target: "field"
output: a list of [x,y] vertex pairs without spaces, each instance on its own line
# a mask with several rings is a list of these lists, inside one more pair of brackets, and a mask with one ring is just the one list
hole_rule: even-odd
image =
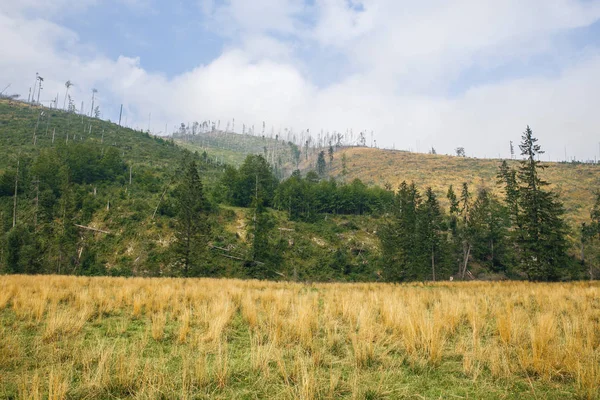
[[439,283],[434,285],[348,284],[310,284],[200,279],[87,278],[59,276],[2,276],[0,286],[0,398],[38,399],[89,398],[300,398],[421,398],[598,398],[600,382],[600,283],[541,284],[521,283]]

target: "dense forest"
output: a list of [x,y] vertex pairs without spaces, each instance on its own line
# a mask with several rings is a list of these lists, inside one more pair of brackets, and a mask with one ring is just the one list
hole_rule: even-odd
[[[544,165],[538,161],[542,150],[529,126],[523,135],[520,150],[523,158],[518,167],[503,161],[497,167],[497,182],[501,195],[487,187],[464,184],[458,187],[449,186],[443,200],[429,187],[419,187],[411,182],[402,182],[397,188],[368,186],[359,179],[337,181],[327,174],[337,155],[333,145],[318,151],[314,171],[292,173],[284,178],[278,143],[257,154],[248,154],[239,167],[216,161],[207,146],[202,152],[185,150],[172,141],[71,112],[1,102],[0,107],[1,158],[0,167],[0,269],[3,273],[165,276],[218,276],[269,279],[396,281],[463,279],[523,279],[546,281],[596,278],[600,263],[600,193],[595,193],[595,203],[586,222],[577,227],[565,224],[563,202],[542,177]],[[291,167],[297,167],[301,148],[283,143],[292,156]]]

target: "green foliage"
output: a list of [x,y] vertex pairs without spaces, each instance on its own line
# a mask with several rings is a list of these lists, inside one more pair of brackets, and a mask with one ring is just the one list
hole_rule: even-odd
[[193,160],[189,161],[184,160],[179,182],[177,184],[174,197],[176,202],[177,212],[175,232],[176,238],[174,249],[182,265],[181,273],[185,277],[203,274],[203,265],[206,261],[204,256],[207,250],[210,228],[208,212],[210,208],[205,198],[203,187],[199,177],[197,163]]
[[24,224],[18,224],[8,232],[6,242],[6,264],[8,267],[7,272],[11,273],[26,274],[33,274],[42,272],[41,259],[39,249],[40,244],[37,235],[33,232],[31,232],[29,227]]
[[325,153],[324,151],[320,151],[318,155],[317,164],[317,172],[320,176],[324,176],[326,171],[327,164],[325,158]]
[[562,204],[554,193],[543,189],[549,184],[541,178],[538,171],[544,168],[537,159],[538,154],[544,154],[541,149],[528,126],[522,137],[522,141],[520,145],[521,153],[525,158],[521,163],[517,176],[519,184],[518,195],[518,204],[519,208],[517,232],[517,244],[519,248],[518,254],[520,265],[530,280],[559,280],[562,275],[560,271],[568,264],[566,234],[567,228],[562,218],[564,211]]
[[248,228],[248,236],[251,242],[250,255],[249,259],[245,261],[244,265],[248,277],[258,279],[271,279],[276,276],[274,272],[277,265],[281,264],[281,256],[277,245],[272,238],[275,221],[258,198],[253,201],[254,207],[251,213],[249,214],[250,218],[247,224]]
[[512,259],[510,256],[507,240],[510,223],[507,210],[496,197],[488,189],[480,188],[477,195],[470,212],[470,218],[473,244],[472,257],[491,271],[496,272],[507,272],[508,268],[512,263]]
[[266,207],[272,204],[274,193],[278,183],[270,166],[263,156],[259,155],[249,155],[236,173],[234,169],[230,167],[225,170],[225,174],[221,180],[221,184],[225,191],[224,196],[226,200],[230,199],[232,205],[243,207],[250,206],[254,197],[258,197]]
[[445,228],[443,221],[443,215],[441,211],[439,203],[432,189],[428,187],[425,193],[425,198],[423,202],[418,205],[417,243],[420,248],[419,251],[420,255],[419,264],[421,265],[423,276],[426,264],[431,266],[431,274],[432,280],[436,281],[436,264],[438,264],[437,273],[438,276],[442,275],[439,266],[443,265],[443,261],[446,257],[446,244],[442,235],[442,232]]
[[420,268],[418,250],[418,215],[417,211],[421,203],[421,197],[413,182],[410,186],[406,182],[402,182],[395,198],[390,218],[381,226],[378,232],[382,248],[382,268],[386,279],[392,281],[413,280],[424,279],[428,273]]
[[325,214],[353,214],[357,215],[370,214],[379,215],[391,206],[394,194],[381,188],[369,188],[358,179],[353,180],[350,184],[340,185],[334,180],[319,180],[317,175],[311,172],[303,179],[299,171],[295,171],[292,176],[280,184],[275,193],[274,205],[278,210],[287,211],[290,220],[297,221],[314,221],[319,217]]

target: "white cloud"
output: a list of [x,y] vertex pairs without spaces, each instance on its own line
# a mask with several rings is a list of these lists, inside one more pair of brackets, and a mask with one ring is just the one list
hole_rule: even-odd
[[[594,108],[600,103],[600,50],[593,48],[579,53],[571,51],[561,57],[561,72],[552,76],[530,76],[475,85],[463,93],[449,98],[446,88],[455,76],[473,67],[488,68],[533,54],[558,54],[553,41],[554,35],[569,29],[586,26],[600,18],[600,3],[559,0],[549,3],[543,0],[494,2],[462,0],[451,3],[439,1],[425,7],[422,3],[366,0],[362,2],[362,10],[350,9],[346,0],[319,0],[309,8],[300,1],[229,1],[223,6],[204,1],[204,14],[212,16],[211,24],[229,27],[223,53],[213,61],[172,78],[146,71],[137,58],[121,57],[114,59],[91,53],[89,45],[80,43],[76,34],[51,21],[0,11],[0,51],[0,77],[25,96],[38,70],[46,79],[42,97],[53,98],[58,92],[61,106],[65,80],[76,82],[72,92],[77,101],[89,102],[91,87],[99,87],[99,102],[106,115],[116,117],[119,103],[124,103],[130,123],[145,127],[151,112],[154,131],[163,131],[166,122],[172,127],[182,122],[236,119],[236,131],[244,124],[259,127],[264,119],[268,127],[318,130],[374,130],[379,144],[392,147],[425,151],[432,145],[441,153],[451,153],[456,146],[464,146],[470,155],[495,157],[508,154],[508,140],[519,141],[526,124],[530,124],[552,159],[562,159],[565,144],[569,154],[582,158],[593,158],[597,151],[599,115]],[[352,75],[338,77],[334,83],[318,87],[306,77],[307,60],[299,55],[299,49],[340,52],[355,69]]]

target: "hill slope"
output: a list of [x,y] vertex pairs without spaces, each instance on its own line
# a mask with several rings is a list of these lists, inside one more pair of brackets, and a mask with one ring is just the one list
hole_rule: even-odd
[[[380,186],[390,185],[395,190],[402,181],[413,182],[420,188],[431,186],[444,202],[447,189],[451,183],[458,191],[463,182],[467,182],[474,193],[478,187],[486,187],[499,193],[500,189],[496,182],[496,177],[501,160],[456,157],[443,155],[433,155],[394,150],[380,149],[364,147],[345,147],[336,149],[333,164],[328,167],[327,175],[342,181],[350,181],[359,177],[365,184]],[[185,138],[175,139],[178,144],[193,151],[208,151],[220,160],[235,165],[240,165],[248,154],[264,154],[271,164],[277,163],[282,172],[281,177],[288,176],[296,167],[296,159],[302,172],[314,170],[319,149],[310,147],[306,158],[306,148],[295,148],[302,153],[293,158],[293,147],[286,143],[271,138],[215,131],[189,135]],[[565,206],[567,221],[573,226],[578,225],[589,218],[589,212],[593,202],[593,191],[600,187],[600,164],[565,163],[547,162],[542,176],[551,184],[551,188],[558,192]],[[508,160],[509,166],[518,167],[518,160]],[[345,154],[346,160],[345,170],[341,162]]]
[[[443,200],[450,183],[457,191],[463,182],[469,183],[472,191],[481,186],[487,187],[499,192],[499,188],[496,183],[496,176],[501,160],[454,157],[442,155],[433,155],[360,147],[339,149],[334,156],[334,162],[328,173],[334,178],[349,181],[357,177],[367,184],[383,186],[389,183],[395,190],[402,181],[413,182],[420,188],[431,186]],[[568,222],[572,225],[588,220],[590,209],[593,203],[593,191],[600,188],[600,165],[572,163],[544,163],[547,167],[542,175],[560,195],[560,199],[564,202]],[[302,165],[304,169],[309,169],[314,163],[314,159]],[[519,162],[515,160],[509,160],[509,165],[516,167]],[[345,175],[342,161],[345,154],[346,160],[346,171]]]
[[[153,276],[178,274],[177,256],[172,252],[176,222],[175,189],[178,179],[177,171],[186,152],[172,141],[122,127],[112,123],[54,109],[35,107],[23,103],[0,101],[0,272],[102,274]],[[341,216],[314,223],[289,222],[286,213],[270,210],[274,225],[270,239],[278,244],[282,260],[276,272],[285,278],[314,279],[376,279],[374,272],[377,247],[373,217]],[[247,277],[243,262],[248,258],[250,244],[246,241],[247,222],[251,216],[250,210],[214,204],[214,223],[211,235],[211,249],[206,256],[207,275]],[[223,165],[214,162],[216,150],[209,148],[205,157],[203,147],[186,145],[199,153],[191,156],[197,162],[206,194],[218,191],[217,181],[223,173]],[[242,148],[228,150],[241,160],[248,151],[260,150],[263,139],[249,136],[234,142]],[[293,148],[289,144],[267,138],[271,150],[283,155],[284,147]],[[18,179],[17,223],[13,228],[14,190],[17,175]]]

